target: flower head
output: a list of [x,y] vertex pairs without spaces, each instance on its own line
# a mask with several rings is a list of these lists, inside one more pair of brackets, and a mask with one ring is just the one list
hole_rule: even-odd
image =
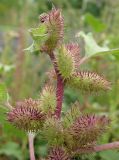
[[56,56],[56,60],[59,71],[59,72],[63,78],[64,79],[68,79],[74,74],[77,69],[80,59],[80,52],[79,45],[76,43],[69,43],[71,44],[63,45],[58,49],[58,52]]
[[105,91],[111,88],[110,86],[110,82],[105,79],[97,74],[98,73],[95,73],[87,71],[82,71],[74,73],[70,79],[69,78],[68,85],[69,85],[74,88],[82,90],[84,92],[92,92]]
[[25,100],[16,104],[16,107],[11,110],[8,114],[7,117],[8,115],[8,121],[12,124],[20,129],[24,130],[28,132],[36,132],[40,129],[45,118],[45,114],[38,108],[39,104],[39,102],[31,99],[27,99],[29,100]]
[[70,160],[68,153],[62,148],[60,147],[55,147],[51,149],[49,154],[47,160]]
[[74,73],[75,69],[75,62],[71,53],[66,47],[67,46],[63,45],[59,48],[57,55],[56,54],[57,67],[58,65],[59,72],[63,78],[63,79],[67,79],[70,78],[73,73]]
[[47,141],[50,146],[54,146],[55,145],[59,146],[63,145],[64,141],[64,136],[63,127],[61,121],[57,119],[54,117],[48,118],[50,117],[48,117],[45,122],[43,128],[42,132],[43,136],[43,138]]
[[43,47],[42,46],[42,51],[48,52],[49,53],[55,49],[60,43],[63,39],[64,31],[64,24],[63,17],[62,17],[60,9],[53,8],[48,14],[45,13],[40,16],[40,22],[45,23],[47,27],[48,38],[45,43]]
[[70,43],[66,45],[66,47],[69,52],[69,54],[71,54],[75,64],[76,70],[79,65],[79,62],[81,58],[80,55],[80,48],[78,44],[76,43]]
[[49,111],[49,113],[54,111],[55,110],[56,102],[56,92],[55,94],[56,90],[55,92],[55,87],[49,84],[48,84],[43,88],[40,98],[40,106],[42,109],[44,111],[48,113]]
[[70,133],[79,145],[80,146],[84,146],[95,143],[101,134],[105,131],[107,126],[109,123],[109,119],[104,116],[87,115],[85,115],[80,117],[79,117],[73,124],[71,128],[70,129]]

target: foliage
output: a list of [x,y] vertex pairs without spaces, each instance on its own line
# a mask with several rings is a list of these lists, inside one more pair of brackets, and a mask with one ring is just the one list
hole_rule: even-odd
[[8,101],[8,95],[7,90],[5,84],[0,84],[0,102],[1,104],[7,101]]
[[[95,96],[95,94],[89,96],[86,94],[82,95],[80,91],[74,90],[70,88],[65,87],[65,97],[63,107],[64,112],[71,108],[70,103],[79,100],[80,104],[79,106],[80,112],[106,114],[112,119],[111,128],[101,139],[102,143],[106,143],[118,139],[118,135],[119,129],[118,125],[119,121],[118,118],[119,112],[118,114],[119,103],[118,99],[119,95],[119,82],[118,84],[119,76],[119,67],[118,63],[119,61],[118,46],[119,42],[118,31],[118,24],[119,18],[118,13],[119,9],[118,4],[118,0],[115,1],[109,0],[110,1],[102,0],[99,2],[92,0],[87,1],[83,0],[79,2],[78,0],[77,1],[71,0],[72,1],[65,0],[61,1],[60,0],[56,1],[52,1],[55,6],[62,8],[62,9],[67,26],[65,26],[65,31],[68,35],[65,39],[66,43],[73,39],[75,33],[79,32],[79,30],[83,30],[77,40],[79,43],[83,38],[83,42],[85,42],[85,46],[83,46],[81,41],[80,56],[84,55],[83,47],[85,47],[85,55],[92,57],[87,64],[81,66],[81,69],[86,70],[92,70],[99,73],[100,75],[104,75],[112,82],[113,86],[109,93],[105,94],[101,92],[100,96]],[[17,88],[16,86],[15,71],[17,65],[19,65],[19,59],[16,60],[17,55],[19,55],[17,49],[21,43],[19,40],[19,29],[22,28],[26,33],[26,28],[29,28],[30,25],[35,26],[39,14],[50,9],[52,4],[50,2],[42,0],[40,1],[24,1],[26,2],[20,0],[16,1],[12,0],[13,1],[0,1],[0,19],[1,23],[0,28],[0,33],[3,40],[4,41],[0,41],[0,56],[1,60],[0,77],[1,81],[5,83],[12,98],[11,102],[14,106],[15,101],[18,100],[30,97],[39,98],[39,92],[44,84],[49,79],[43,73],[50,69],[47,57],[42,54],[38,57],[38,50],[41,46],[37,46],[37,42],[32,45],[30,49],[33,54],[35,48],[35,56],[24,54],[24,60],[25,61],[21,60],[22,67],[18,67],[24,72],[22,76],[18,72],[18,78],[22,77],[24,81],[20,81]],[[21,146],[17,148],[20,152],[24,153],[22,159],[29,159],[27,151],[27,144],[26,137],[23,132],[13,127],[5,120],[6,118],[4,107],[5,106],[1,105],[0,112],[0,149],[6,143],[13,141],[17,144]],[[37,156],[43,155],[44,150],[47,150],[42,138],[39,134],[36,136],[35,147]],[[109,152],[104,151],[104,155],[100,153],[93,157],[95,159],[108,159],[112,155],[116,155],[111,158],[117,157],[115,158],[118,159],[118,152],[108,151]],[[26,43],[22,48],[22,51],[31,42],[30,37],[27,40],[26,34],[22,35],[22,36]],[[44,28],[42,35],[39,40],[40,44],[47,40],[45,30]],[[11,156],[6,153],[9,148],[7,148],[5,152],[1,155],[7,155],[9,160]],[[70,125],[67,119],[66,121],[66,125]],[[23,87],[19,87],[20,82]],[[54,107],[53,106],[51,110],[54,111]],[[53,82],[52,77],[51,77],[51,83]],[[63,117],[66,113],[62,113]],[[91,158],[87,155],[87,159]],[[111,48],[118,48],[115,50]],[[50,106],[54,104],[54,101]],[[17,156],[16,159],[20,159]],[[81,71],[78,69],[79,73]],[[88,32],[92,32],[91,34]]]
[[1,149],[0,150],[0,155],[3,154],[4,154],[11,157],[11,156],[18,159],[19,160],[21,160],[22,156],[22,151],[21,153],[20,147],[17,143],[11,142],[6,143],[8,144],[3,145]]

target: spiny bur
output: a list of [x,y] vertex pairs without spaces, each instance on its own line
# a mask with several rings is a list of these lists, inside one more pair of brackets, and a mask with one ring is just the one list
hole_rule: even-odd
[[49,84],[45,85],[45,86],[42,91],[40,95],[40,106],[44,112],[49,113],[53,113],[55,109],[56,103],[56,96],[55,91],[56,93],[55,88],[55,87],[51,85],[47,85]]
[[81,115],[80,108],[80,106],[78,102],[74,102],[76,103],[72,104],[70,108],[66,113],[63,118],[63,124],[64,128],[69,128],[74,121]]
[[41,132],[45,140],[47,140],[47,141],[50,146],[59,145],[57,146],[63,145],[64,141],[64,136],[63,127],[61,121],[53,117],[49,118],[47,118],[47,120],[44,124],[42,132]]
[[76,70],[79,62],[80,60],[80,52],[78,44],[72,43],[71,44],[63,45],[61,46],[57,52],[56,58],[57,66],[58,64],[59,73],[62,75],[63,79],[67,79],[71,77]]
[[53,147],[52,149],[51,147],[49,154],[47,158],[47,160],[70,160],[69,154],[66,152],[64,148],[60,147]]
[[45,113],[43,113],[43,111],[39,109],[39,102],[31,99],[30,99],[17,103],[15,107],[7,114],[8,120],[8,121],[16,127],[23,130],[27,132],[35,132],[35,133],[40,130],[42,126],[45,119]]
[[43,47],[42,46],[42,51],[43,51],[49,54],[62,42],[64,34],[64,22],[63,18],[61,14],[61,11],[58,9],[54,9],[56,8],[52,9],[49,13],[45,13],[40,16],[40,22],[45,24],[47,28],[48,39],[46,41]]
[[86,71],[79,71],[81,72],[77,72],[73,74],[71,78],[67,81],[67,85],[73,88],[75,88],[87,93],[87,92],[91,93],[94,92],[105,91],[111,89],[111,85],[110,82],[105,79],[101,76],[100,77],[97,73]]
[[[16,104],[7,114],[7,118],[10,123],[18,128],[27,132],[31,132],[35,133],[39,132],[47,143],[48,148],[49,148],[47,157],[45,158],[48,160],[70,160],[76,156],[73,153],[78,149],[90,148],[95,146],[99,137],[105,132],[108,127],[109,123],[109,119],[104,116],[88,115],[90,114],[83,115],[80,110],[80,106],[78,102],[72,104],[69,110],[63,116],[61,115],[64,90],[65,86],[71,87],[82,91],[87,93],[102,91],[108,91],[111,87],[110,83],[104,78],[96,73],[91,72],[87,71],[83,71],[79,70],[80,62],[82,58],[80,54],[80,46],[76,43],[63,44],[64,36],[64,20],[60,9],[53,8],[50,12],[41,14],[39,18],[40,22],[38,28],[34,28],[30,29],[30,33],[33,39],[33,44],[30,48],[31,51],[35,51],[44,52],[49,56],[53,64],[54,69],[47,74],[51,81],[56,80],[56,88],[48,82],[48,84],[43,88],[39,98],[39,100],[27,99]],[[33,153],[33,144],[30,144],[32,152],[30,155]],[[34,155],[30,156],[33,157]]]
[[69,135],[70,133],[73,137],[73,141],[76,141],[76,144],[80,147],[78,148],[85,146],[92,145],[97,142],[98,138],[105,132],[107,127],[109,124],[109,119],[107,117],[103,116],[87,115],[83,115],[76,119],[76,120],[69,129]]

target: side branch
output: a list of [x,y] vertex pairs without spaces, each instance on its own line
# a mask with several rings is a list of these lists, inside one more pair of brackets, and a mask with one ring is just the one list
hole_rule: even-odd
[[94,151],[97,152],[106,150],[115,149],[119,149],[119,142],[113,142],[111,143],[105,144],[94,147]]
[[109,143],[108,144],[104,144],[96,146],[95,146],[92,148],[86,148],[88,149],[84,148],[86,149],[82,148],[84,149],[79,149],[73,153],[73,155],[77,154],[86,153],[90,153],[103,151],[108,150],[119,149],[119,141],[115,142]]
[[57,78],[57,84],[56,93],[57,103],[56,107],[55,114],[57,117],[58,118],[62,117],[61,116],[62,104],[63,100],[64,88],[64,82],[60,74],[59,73],[57,66],[56,60],[53,52],[51,55],[50,53],[50,58],[53,64]]
[[3,105],[4,105],[10,110],[14,109],[13,108],[11,104],[7,101],[7,102],[4,103]]

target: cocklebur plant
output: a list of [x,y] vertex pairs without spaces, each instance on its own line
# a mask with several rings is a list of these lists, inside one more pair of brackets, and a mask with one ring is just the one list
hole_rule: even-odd
[[[110,119],[104,115],[97,115],[85,114],[81,113],[80,108],[79,102],[74,103],[66,113],[62,116],[62,109],[64,90],[65,87],[69,87],[80,90],[87,93],[96,93],[100,91],[105,91],[110,90],[111,86],[110,82],[101,76],[96,73],[87,71],[79,71],[81,65],[88,59],[93,56],[98,55],[93,53],[85,56],[81,58],[80,51],[80,44],[74,43],[64,44],[64,19],[60,9],[53,8],[49,13],[44,13],[39,16],[40,22],[39,27],[30,29],[29,31],[33,39],[33,44],[25,50],[33,53],[37,51],[43,54],[48,54],[53,65],[54,69],[48,73],[51,82],[51,76],[56,82],[56,86],[49,83],[45,85],[41,92],[38,100],[28,99],[16,103],[16,106],[6,105],[9,109],[9,111],[7,114],[7,120],[13,125],[21,130],[24,130],[28,135],[29,143],[30,159],[35,160],[34,147],[34,139],[36,134],[41,134],[43,138],[47,143],[48,149],[48,154],[46,158],[48,160],[70,160],[78,154],[97,152],[99,151],[119,148],[119,142],[114,142],[107,144],[97,145],[97,141],[103,133],[107,131],[110,123]],[[103,53],[113,53],[110,51],[104,50]],[[96,52],[101,53],[100,50]],[[90,46],[88,43],[88,49]]]

